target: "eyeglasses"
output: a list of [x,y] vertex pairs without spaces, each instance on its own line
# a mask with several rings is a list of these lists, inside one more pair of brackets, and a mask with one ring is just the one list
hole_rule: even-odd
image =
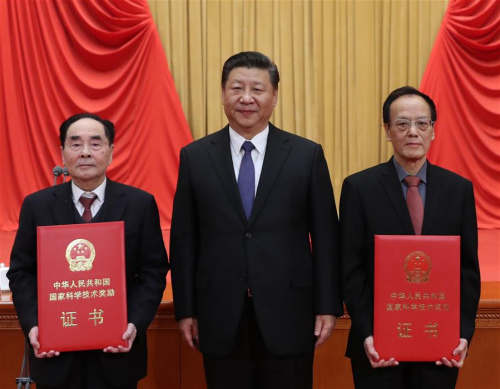
[[407,119],[398,119],[396,120],[387,124],[392,124],[396,126],[397,130],[404,132],[409,130],[413,124],[415,125],[417,129],[421,131],[425,131],[429,130],[433,126],[435,122],[434,122],[429,119],[419,119],[415,121],[411,121]]

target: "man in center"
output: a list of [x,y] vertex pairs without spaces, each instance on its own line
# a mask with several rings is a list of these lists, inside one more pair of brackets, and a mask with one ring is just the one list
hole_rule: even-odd
[[172,217],[171,250],[172,281],[176,315],[182,335],[192,348],[199,348],[203,355],[207,388],[312,388],[312,370],[314,349],[326,341],[334,329],[336,318],[344,312],[340,292],[338,225],[334,196],[326,161],[320,145],[277,128],[269,122],[278,98],[279,73],[276,65],[266,56],[257,52],[242,52],[231,57],[225,62],[222,73],[222,102],[229,125],[217,132],[194,142],[181,150],[179,176]]

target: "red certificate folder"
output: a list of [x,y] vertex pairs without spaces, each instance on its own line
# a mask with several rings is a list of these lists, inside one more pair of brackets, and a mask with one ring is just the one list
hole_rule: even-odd
[[121,338],[127,327],[126,289],[124,243],[124,222],[90,223],[37,227],[38,251],[38,317],[40,352],[53,350],[62,352],[79,350],[102,349],[109,346],[128,345]]
[[460,310],[460,236],[390,235],[375,235],[374,325],[374,346],[382,360],[393,357],[398,361],[438,361],[443,357],[459,360],[458,356],[452,356],[452,352],[459,344]]

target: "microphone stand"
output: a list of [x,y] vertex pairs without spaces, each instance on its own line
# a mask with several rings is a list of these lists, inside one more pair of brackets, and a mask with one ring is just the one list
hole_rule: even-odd
[[67,178],[68,175],[69,177],[69,173],[66,166],[64,166],[62,171],[63,177],[63,183],[65,183]]
[[33,382],[29,376],[29,357],[28,359],[29,345],[28,340],[26,340],[25,343],[25,347],[20,376],[21,377],[16,378],[17,389],[23,389],[21,388],[30,389],[30,387]]
[[51,186],[55,186],[57,181],[57,177],[63,174],[63,168],[62,168],[58,165],[53,168],[54,180],[53,185]]

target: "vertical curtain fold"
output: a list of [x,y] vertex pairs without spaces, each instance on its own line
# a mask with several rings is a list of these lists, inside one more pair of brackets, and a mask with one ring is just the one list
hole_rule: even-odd
[[[116,130],[114,161],[108,170],[108,176],[112,179],[139,187],[154,194],[158,201],[163,229],[169,229],[172,202],[177,176],[179,148],[193,140],[170,72],[156,26],[146,1],[138,0],[63,1],[51,0],[29,1],[0,1],[0,104],[1,110],[0,123],[2,135],[0,146],[0,233],[15,231],[22,199],[28,194],[53,184],[53,167],[62,163],[58,137],[59,126],[68,116],[85,111],[94,112],[115,122]],[[7,242],[2,237],[1,260],[8,258]]]
[[429,153],[430,160],[470,179],[474,184],[479,228],[500,230],[500,2],[492,0],[451,0],[435,42],[421,85],[421,90],[433,97],[438,109],[438,120],[436,124],[436,136]]

